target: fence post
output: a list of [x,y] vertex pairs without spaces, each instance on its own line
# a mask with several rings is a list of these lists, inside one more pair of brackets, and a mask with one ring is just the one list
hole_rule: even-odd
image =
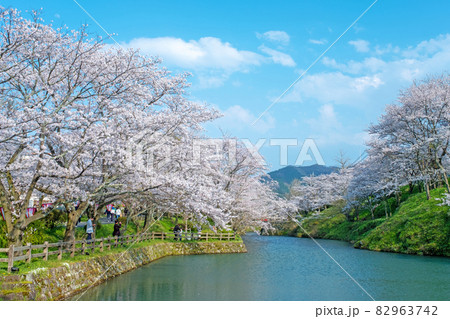
[[162,240],[164,240],[164,232],[162,232],[161,237]]
[[29,248],[27,252],[27,263],[31,263],[31,258],[32,254],[31,243],[27,243],[28,248]]
[[154,240],[154,233],[152,230],[151,235],[151,240]]
[[85,253],[86,245],[86,241],[84,240],[83,239],[82,246],[81,254],[84,254]]
[[208,233],[206,233],[206,241],[208,241]]
[[228,233],[227,236],[228,241],[230,241],[230,237],[231,233]]
[[11,272],[12,266],[13,268],[14,256],[14,245],[12,245],[9,247],[8,256],[8,272]]
[[45,256],[44,254],[43,260],[47,261],[48,259],[48,241],[47,241],[45,242],[44,243],[45,247],[43,253],[44,251]]
[[233,235],[233,240],[236,240],[236,232],[234,232]]
[[116,236],[115,241],[115,247],[119,246],[118,245],[118,236]]
[[63,246],[63,242],[59,242],[58,250],[58,254],[57,259],[60,260],[62,259]]
[[223,234],[221,232],[220,234],[220,241],[222,241],[222,238]]
[[75,239],[73,239],[72,242],[72,246],[71,255],[69,256],[74,257],[75,253],[76,245]]
[[111,244],[112,246],[111,241],[111,237],[109,237],[107,238],[108,244],[108,250],[111,250]]
[[100,243],[100,252],[103,252],[104,243],[104,239],[102,236]]

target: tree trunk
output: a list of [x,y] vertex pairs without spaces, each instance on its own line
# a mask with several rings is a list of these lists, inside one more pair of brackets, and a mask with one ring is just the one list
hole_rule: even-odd
[[450,187],[448,179],[446,172],[443,172],[443,179],[445,183],[446,187],[448,193],[450,193]]
[[[121,235],[124,235],[126,233],[129,222],[129,221],[131,218],[131,216],[128,216],[126,220],[125,226],[123,230],[122,231]],[[139,233],[138,226],[137,228],[137,233]]]
[[82,213],[78,213],[78,211],[71,211],[68,215],[68,217],[65,234],[64,237],[64,242],[69,242],[75,239],[75,230],[77,222],[81,214]]
[[386,219],[388,219],[388,211],[387,206],[387,202],[386,199],[384,203],[385,205],[385,211]]
[[148,214],[149,216],[148,212],[145,214],[144,223],[143,229],[146,229],[148,222]]
[[[89,202],[85,201],[80,203],[77,210],[70,210],[68,216],[68,217],[65,234],[64,237],[64,242],[69,242],[75,239],[75,230],[77,222],[77,221],[84,212],[89,204],[87,203]],[[66,205],[66,210],[68,210],[67,207]]]
[[18,246],[22,246],[24,231],[22,228],[22,223],[20,222],[16,222],[18,223],[14,224],[11,232],[9,232],[8,237],[8,242],[9,246],[11,245]]
[[428,182],[425,182],[425,186],[426,192],[427,200],[430,200],[430,188]]

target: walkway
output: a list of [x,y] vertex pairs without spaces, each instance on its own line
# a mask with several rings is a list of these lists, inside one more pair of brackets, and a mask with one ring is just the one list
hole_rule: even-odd
[[[102,225],[107,224],[113,224],[114,222],[110,220],[109,220],[105,217],[101,217],[99,220],[99,221]],[[87,222],[81,222],[79,223],[78,223],[76,227],[85,227]]]

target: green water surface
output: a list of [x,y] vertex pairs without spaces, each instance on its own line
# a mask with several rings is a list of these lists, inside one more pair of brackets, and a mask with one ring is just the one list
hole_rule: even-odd
[[[201,255],[166,257],[138,269],[117,277],[87,291],[82,295],[77,296],[72,300],[259,300],[371,300],[370,296],[377,300],[450,300],[450,259],[443,257],[416,256],[360,250],[354,249],[350,244],[338,241],[322,240],[316,241],[348,272],[348,276],[313,240],[301,238],[260,236],[251,234],[243,237],[248,250],[247,254]],[[359,287],[349,276],[353,277],[362,287]]]

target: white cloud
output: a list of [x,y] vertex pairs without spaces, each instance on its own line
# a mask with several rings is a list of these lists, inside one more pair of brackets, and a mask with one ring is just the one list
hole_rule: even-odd
[[400,52],[400,48],[398,46],[394,46],[391,44],[389,44],[385,46],[381,46],[379,45],[375,46],[375,53],[378,55],[390,54],[392,53],[397,54]]
[[363,145],[367,137],[367,133],[355,132],[342,124],[335,111],[333,104],[327,103],[320,106],[318,117],[305,120],[305,121],[309,127],[309,133],[320,146],[329,146],[338,144],[357,145]]
[[339,70],[346,73],[355,74],[359,74],[368,72],[371,73],[382,72],[385,68],[387,63],[381,59],[374,57],[365,58],[361,61],[357,61],[351,60],[346,63],[339,63],[334,59],[329,58],[325,56],[322,60],[322,63],[326,66]]
[[188,69],[218,69],[232,72],[238,70],[247,70],[250,66],[260,65],[263,59],[261,55],[250,51],[240,50],[233,47],[230,43],[221,41],[221,39],[212,37],[204,37],[197,40],[186,41],[180,38],[166,37],[160,37],[158,38],[137,38],[130,41],[126,46],[140,49],[142,53],[161,57],[166,64]]
[[291,56],[285,53],[266,47],[264,45],[259,48],[262,52],[263,52],[269,55],[271,59],[274,63],[284,65],[282,66],[294,67],[297,65]]
[[203,72],[199,73],[197,77],[198,79],[198,84],[199,88],[214,88],[221,87],[225,82],[228,78],[228,74],[215,74]]
[[445,53],[449,52],[450,46],[450,33],[445,35],[441,35],[435,38],[428,40],[420,42],[416,47],[410,47],[402,52],[402,56],[409,59],[420,59],[426,57],[431,57],[435,55],[443,52]]
[[[198,80],[198,87],[203,88],[220,87],[229,79],[230,75],[236,72],[248,72],[253,68],[269,63],[279,64],[285,66],[295,66],[295,62],[288,54],[262,46],[259,48],[265,55],[255,52],[244,50],[240,50],[234,47],[229,43],[214,37],[203,37],[198,40],[192,40],[186,41],[180,38],[168,37],[159,37],[155,38],[136,38],[127,43],[122,46],[139,49],[142,54],[160,57],[166,66],[179,68],[192,71]],[[281,31],[269,31],[267,36],[274,40],[285,41],[289,36]]]
[[321,40],[315,39],[310,39],[307,41],[313,44],[322,45],[327,43],[327,40],[325,39],[319,39]]
[[257,32],[257,37],[260,39],[265,39],[270,41],[279,43],[283,45],[285,45],[289,44],[290,40],[290,36],[284,31],[268,31],[262,34],[258,33]]
[[322,103],[348,104],[354,106],[359,106],[369,99],[369,94],[383,84],[383,82],[378,74],[368,76],[352,77],[339,72],[325,72],[322,73],[307,75],[295,85],[294,90],[282,101],[286,102],[297,101],[301,102],[308,98],[312,98]]
[[369,47],[370,43],[368,41],[359,39],[360,40],[355,40],[347,42],[351,45],[354,46],[357,52],[367,52],[369,51]]
[[234,131],[244,131],[253,130],[260,133],[264,133],[271,129],[275,127],[275,119],[269,114],[265,114],[264,118],[259,119],[257,123],[253,126],[252,124],[257,118],[251,111],[239,105],[234,105],[223,111],[222,112],[224,116],[213,122],[220,128],[230,129]]
[[306,121],[310,126],[310,127],[316,131],[324,132],[328,132],[334,129],[339,129],[343,126],[338,120],[334,108],[333,104],[329,103],[326,103],[319,108],[319,117],[317,118],[310,119]]
[[425,41],[405,49],[401,49],[391,46],[385,46],[383,60],[376,51],[373,56],[358,61],[352,60],[345,62],[340,62],[330,58],[324,58],[321,62],[331,70],[314,74],[307,74],[283,100],[283,102],[315,100],[322,104],[327,103],[341,104],[360,108],[371,109],[380,111],[384,109],[385,104],[394,102],[400,90],[411,85],[412,81],[422,79],[430,75],[450,71],[450,34]]

